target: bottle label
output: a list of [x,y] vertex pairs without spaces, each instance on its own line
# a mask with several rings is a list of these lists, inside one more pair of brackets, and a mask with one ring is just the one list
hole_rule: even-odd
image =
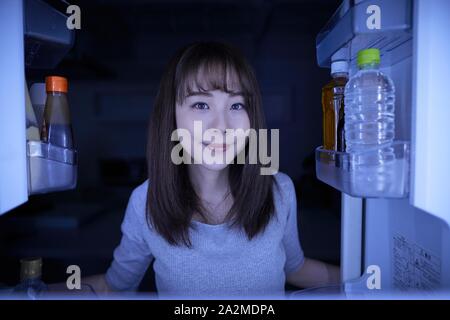
[[344,93],[345,87],[338,86],[340,87],[334,87],[333,90],[333,94],[336,95],[344,95]]
[[335,115],[334,124],[335,124],[334,129],[334,135],[335,139],[334,144],[334,150],[340,151],[344,151],[344,147],[345,143],[343,140],[344,133],[343,131],[344,127],[343,123],[344,93],[345,87],[341,86],[333,87],[333,91],[334,97],[333,96],[334,112],[334,117]]

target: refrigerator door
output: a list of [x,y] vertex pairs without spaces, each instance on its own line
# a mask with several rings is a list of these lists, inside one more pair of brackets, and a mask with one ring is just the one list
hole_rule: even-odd
[[450,56],[448,33],[450,29],[450,2],[443,0],[424,1],[416,0],[414,4],[412,54],[413,55],[389,67],[389,73],[396,86],[396,134],[408,139],[411,134],[412,146],[411,192],[409,199],[394,200],[382,199],[364,199],[363,253],[363,272],[372,266],[379,267],[381,279],[381,291],[387,293],[419,292],[423,293],[450,292],[450,198],[446,184],[450,179],[450,170],[447,165],[450,154],[450,144],[448,140],[450,130],[448,122],[450,118],[450,91],[445,88],[450,70],[445,67]]
[[2,42],[0,53],[0,166],[0,215],[23,203],[28,200],[27,179],[25,111],[25,83],[23,32],[23,8],[22,1],[12,0],[1,0],[0,5],[0,38]]
[[435,0],[429,1],[417,0],[415,8],[415,31],[413,73],[413,137],[415,155],[413,163],[413,185],[411,199],[413,205],[450,223],[450,193],[448,187],[450,180],[450,169],[449,165],[450,153],[450,92],[448,85],[450,78],[450,2],[446,0]]
[[[381,71],[389,75],[395,84],[396,92],[395,116],[396,140],[411,141],[411,162],[409,196],[401,199],[369,198],[357,199],[344,194],[342,199],[342,254],[341,258],[343,279],[348,282],[345,288],[374,298],[376,293],[392,295],[417,292],[421,294],[443,292],[448,295],[450,288],[450,198],[447,183],[450,179],[450,170],[447,165],[450,154],[450,144],[448,140],[450,133],[450,90],[446,88],[450,74],[450,45],[448,41],[448,31],[450,27],[450,2],[446,0],[417,0],[388,2],[380,0],[356,2],[326,28],[318,38],[318,63],[327,67],[329,55],[347,50],[351,68],[350,75],[355,73],[355,55],[358,50],[365,47],[376,47],[382,50]],[[364,32],[355,27],[355,22],[368,18],[364,9],[376,4],[380,9],[381,29]],[[326,40],[331,37],[345,38],[349,41]],[[392,9],[401,4],[403,8],[400,12]],[[340,34],[347,29],[346,37]],[[390,29],[383,29],[386,24]],[[343,47],[336,47],[341,42]],[[327,53],[322,56],[319,51]]]

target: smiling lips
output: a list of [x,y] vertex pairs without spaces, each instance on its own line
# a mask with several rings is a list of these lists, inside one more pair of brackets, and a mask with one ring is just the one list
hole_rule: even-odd
[[229,145],[224,143],[222,144],[215,143],[211,143],[203,142],[202,144],[206,147],[207,147],[212,150],[219,151],[226,151],[229,147]]

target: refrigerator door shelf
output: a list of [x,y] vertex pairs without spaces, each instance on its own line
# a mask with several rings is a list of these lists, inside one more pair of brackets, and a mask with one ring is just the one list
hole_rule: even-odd
[[77,151],[64,148],[38,141],[27,141],[27,148],[28,170],[28,194],[38,194],[72,189],[76,187],[77,175]]
[[[368,151],[355,153],[348,153],[326,150],[322,147],[318,147],[315,154],[316,158],[316,174],[318,179],[335,188],[353,197],[372,198],[404,198],[408,196],[409,190],[409,154],[410,146],[409,142],[399,141],[395,141],[390,147]],[[374,164],[380,162],[380,157],[389,158],[382,164]]]
[[[56,67],[67,54],[74,44],[75,38],[75,31],[68,28],[67,25],[68,16],[57,10],[46,2],[39,0],[24,0],[24,35],[25,67],[35,69],[52,69]],[[60,6],[64,6],[63,2]]]
[[[317,62],[320,67],[331,67],[331,60],[342,60],[353,61],[357,55],[358,51],[366,48],[373,47],[380,49],[382,57],[381,61],[388,61],[387,64],[391,65],[405,58],[405,55],[410,54],[410,50],[403,50],[402,45],[412,39],[412,0],[375,0],[367,1],[363,0],[355,4],[351,1],[344,1],[326,25],[317,36],[316,40]],[[401,53],[390,54],[394,51],[398,51]]]

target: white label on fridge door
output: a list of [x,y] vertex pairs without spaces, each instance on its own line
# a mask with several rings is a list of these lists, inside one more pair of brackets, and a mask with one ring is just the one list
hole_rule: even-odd
[[431,290],[436,289],[439,287],[441,279],[441,262],[439,257],[414,243],[409,241],[404,237],[400,235],[396,235],[393,239],[393,251],[394,287],[395,287],[401,290]]

